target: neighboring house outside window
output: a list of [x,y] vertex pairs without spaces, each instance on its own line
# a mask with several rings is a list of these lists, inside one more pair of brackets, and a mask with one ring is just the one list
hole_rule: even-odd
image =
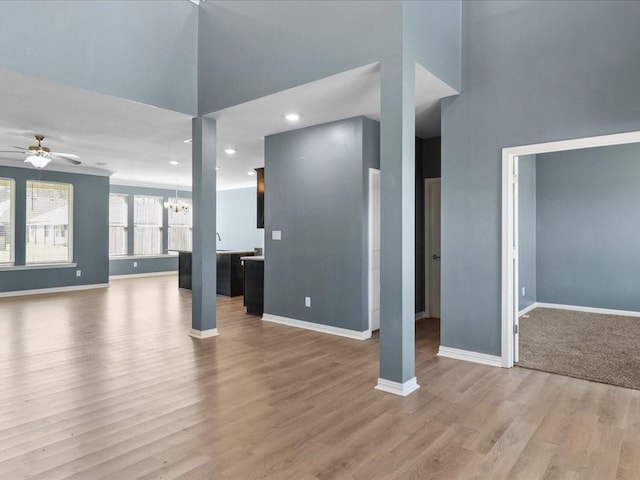
[[27,228],[26,249],[26,263],[30,264],[71,262],[73,257],[72,244],[72,198],[73,188],[71,184],[36,181],[27,181],[26,224]]

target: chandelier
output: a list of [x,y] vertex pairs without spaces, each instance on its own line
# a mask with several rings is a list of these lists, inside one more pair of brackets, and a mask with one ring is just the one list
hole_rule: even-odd
[[188,202],[178,198],[178,192],[176,189],[176,194],[175,198],[168,198],[164,203],[164,207],[171,211],[175,213],[184,213],[186,214],[190,212],[191,207],[190,202]]

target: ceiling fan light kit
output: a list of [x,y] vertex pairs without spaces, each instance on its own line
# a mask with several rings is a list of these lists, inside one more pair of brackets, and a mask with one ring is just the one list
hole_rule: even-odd
[[21,153],[26,155],[25,162],[30,163],[37,169],[41,169],[47,166],[52,160],[65,162],[75,165],[80,165],[79,156],[74,154],[54,152],[51,152],[50,148],[42,146],[41,144],[45,137],[39,134],[34,136],[38,143],[38,145],[29,146],[28,148],[18,147],[14,147],[19,151],[15,152],[0,152],[3,153]]
[[40,169],[44,168],[45,167],[49,164],[51,160],[47,157],[41,155],[35,154],[33,155],[29,155],[25,160],[25,162],[31,163],[35,168]]

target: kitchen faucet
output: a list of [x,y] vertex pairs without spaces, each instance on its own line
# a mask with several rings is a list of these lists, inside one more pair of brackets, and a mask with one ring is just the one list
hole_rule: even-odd
[[216,234],[219,241],[221,241],[221,237],[219,233],[217,231]]

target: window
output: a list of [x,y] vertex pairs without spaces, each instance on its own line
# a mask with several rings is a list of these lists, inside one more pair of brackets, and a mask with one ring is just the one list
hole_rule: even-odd
[[109,201],[109,256],[127,255],[127,234],[128,212],[128,196],[121,194],[110,194]]
[[192,211],[190,199],[178,199],[177,204],[187,207],[177,212],[169,208],[168,211],[168,250],[173,251],[177,251],[182,250],[191,251],[192,247]]
[[162,239],[163,203],[161,197],[141,196],[134,196],[134,255],[154,255],[162,253]]
[[12,179],[0,178],[0,264],[10,264],[14,262],[14,182]]
[[27,181],[26,223],[27,227],[26,250],[26,263],[59,263],[72,262],[72,185],[68,184],[37,181]]

